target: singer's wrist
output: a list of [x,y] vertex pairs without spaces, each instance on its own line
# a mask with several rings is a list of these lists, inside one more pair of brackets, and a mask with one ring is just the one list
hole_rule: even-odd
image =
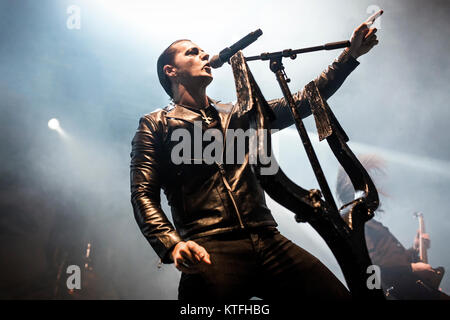
[[349,48],[345,48],[346,54],[347,54],[355,59],[356,59],[360,56],[358,55],[354,52],[354,51]]

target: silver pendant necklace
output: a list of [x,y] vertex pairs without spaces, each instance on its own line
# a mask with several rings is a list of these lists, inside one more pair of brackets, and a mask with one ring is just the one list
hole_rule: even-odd
[[208,126],[211,122],[212,122],[213,118],[206,115],[205,111],[202,109],[200,109],[200,111],[202,114],[202,118]]

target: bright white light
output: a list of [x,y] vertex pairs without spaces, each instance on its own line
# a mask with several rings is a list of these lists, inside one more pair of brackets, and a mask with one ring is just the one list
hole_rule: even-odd
[[53,118],[48,121],[48,126],[51,130],[55,130],[57,131],[61,130],[60,124],[58,119],[54,118]]
[[48,121],[48,125],[49,129],[54,130],[62,137],[66,139],[68,138],[68,137],[64,130],[61,128],[59,120],[55,118],[53,118]]

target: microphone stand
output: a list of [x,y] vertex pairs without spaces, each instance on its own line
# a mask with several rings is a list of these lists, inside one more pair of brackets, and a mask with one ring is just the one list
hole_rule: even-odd
[[[374,267],[368,252],[364,232],[365,222],[371,219],[379,203],[377,191],[369,175],[353,153],[346,143],[348,138],[327,104],[323,99],[315,83],[311,82],[306,86],[302,95],[306,99],[301,102],[309,101],[312,112],[315,118],[320,140],[326,139],[331,150],[348,175],[355,190],[362,190],[364,194],[346,205],[339,211],[310,140],[291,92],[288,86],[288,80],[282,61],[286,56],[294,59],[301,53],[349,47],[350,41],[344,41],[319,46],[296,50],[291,49],[270,53],[264,53],[258,56],[245,58],[247,61],[258,60],[270,60],[270,70],[274,72],[294,120],[304,147],[321,190],[306,190],[298,186],[293,182],[280,170],[274,175],[268,175],[264,177],[258,172],[260,181],[267,192],[273,199],[294,213],[297,222],[308,222],[319,234],[328,245],[340,266],[353,299],[358,300],[384,300],[379,271]],[[251,97],[256,101],[258,116],[257,127],[265,127],[270,119],[264,113],[267,107],[252,76],[249,84],[254,86],[255,95]],[[239,77],[239,64],[235,62],[234,66]],[[263,105],[259,104],[258,100],[263,101]]]
[[324,45],[299,49],[296,50],[288,49],[282,51],[270,53],[263,53],[258,56],[245,57],[245,61],[264,60],[270,60],[270,70],[275,73],[278,82],[285,98],[289,106],[306,152],[321,190],[325,200],[333,211],[331,212],[338,212],[338,210],[327,181],[324,174],[316,154],[314,150],[301,117],[296,107],[296,104],[287,83],[291,81],[286,75],[282,61],[282,57],[288,57],[292,59],[296,58],[298,54],[322,50],[330,50],[348,47],[350,46],[350,41],[339,41],[341,42],[328,43]]

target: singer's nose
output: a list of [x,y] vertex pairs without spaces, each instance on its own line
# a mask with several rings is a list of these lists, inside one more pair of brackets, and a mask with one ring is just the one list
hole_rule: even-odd
[[208,54],[204,52],[203,51],[203,56],[200,58],[203,60],[209,60],[209,54]]

